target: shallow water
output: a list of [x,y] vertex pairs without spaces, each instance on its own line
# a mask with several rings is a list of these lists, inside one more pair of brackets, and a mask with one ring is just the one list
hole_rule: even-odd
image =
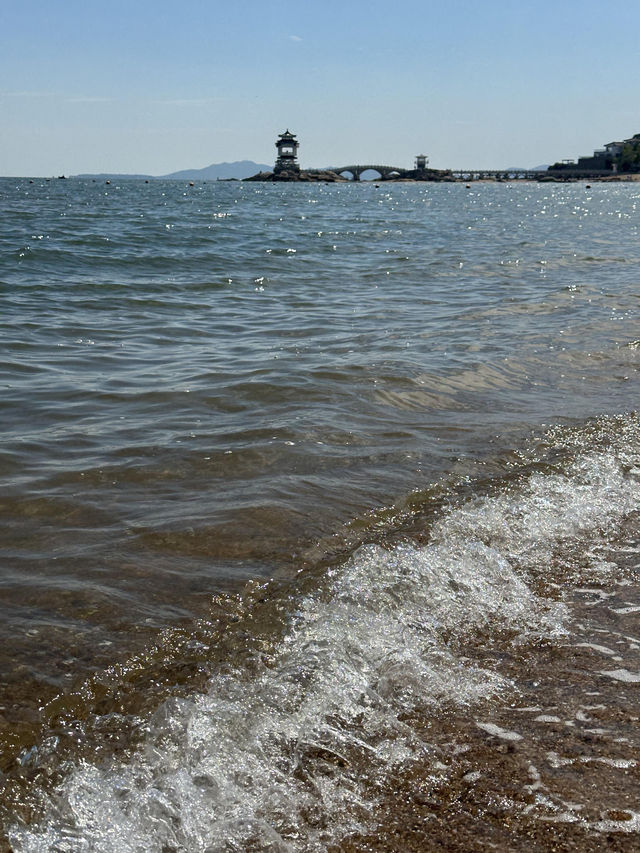
[[[495,643],[564,642],[572,620],[571,595],[579,585],[629,582],[629,570],[601,557],[638,507],[638,425],[633,411],[638,390],[638,189],[633,185],[301,185],[52,182],[3,179],[0,183],[0,269],[2,537],[1,709],[5,807],[15,850],[319,850],[375,825],[375,803],[399,766],[418,761],[428,774],[439,746],[408,720],[504,700],[514,680],[473,651]],[[16,820],[35,821],[34,829],[16,830]]]

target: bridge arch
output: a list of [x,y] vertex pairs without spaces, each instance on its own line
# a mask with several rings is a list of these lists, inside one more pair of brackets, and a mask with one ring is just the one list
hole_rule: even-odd
[[368,167],[361,172],[359,179],[361,181],[366,181],[381,180],[383,176],[381,172],[376,169],[372,167]]
[[351,174],[354,181],[361,181],[363,173],[372,171],[377,173],[381,179],[394,175],[401,176],[407,171],[399,167],[377,164],[354,164],[330,169],[341,175]]

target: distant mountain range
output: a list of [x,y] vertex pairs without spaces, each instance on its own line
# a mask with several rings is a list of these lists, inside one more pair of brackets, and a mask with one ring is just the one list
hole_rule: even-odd
[[266,164],[262,164],[247,160],[242,161],[226,162],[215,164],[199,169],[188,169],[160,176],[141,174],[102,173],[94,174],[79,174],[72,177],[87,179],[120,180],[187,180],[191,181],[240,179],[252,176],[262,171],[271,171],[272,167]]

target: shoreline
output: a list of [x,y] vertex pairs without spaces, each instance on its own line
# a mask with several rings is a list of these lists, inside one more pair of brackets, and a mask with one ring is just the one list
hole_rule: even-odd
[[[514,689],[475,708],[454,709],[434,717],[406,720],[435,750],[441,774],[417,762],[393,775],[379,799],[378,828],[329,847],[329,853],[423,852],[429,850],[465,853],[497,849],[517,853],[597,853],[604,847],[617,853],[632,853],[638,849],[640,833],[637,690],[640,676],[640,588],[630,580],[622,580],[612,589],[604,582],[573,591],[568,602],[571,615],[565,640],[479,649],[471,658],[482,666],[489,658],[511,682]],[[637,558],[620,553],[639,549],[635,530],[615,555],[607,554],[628,576],[636,571]]]
[[382,184],[415,183],[460,183],[465,184],[496,183],[620,183],[640,181],[640,174],[635,173],[597,176],[569,176],[563,177],[545,172],[540,172],[539,177],[525,176],[485,176],[474,178],[472,174],[466,177],[455,176],[449,170],[436,174],[431,174],[425,177],[405,176],[380,177],[366,180],[344,178],[341,174],[326,170],[302,170],[298,172],[262,172],[250,177],[242,179],[243,182],[306,183]]

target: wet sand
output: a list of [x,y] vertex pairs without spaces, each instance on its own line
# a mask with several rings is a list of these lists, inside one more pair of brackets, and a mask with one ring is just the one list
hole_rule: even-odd
[[478,654],[478,662],[493,656],[502,672],[514,681],[514,692],[499,702],[437,718],[407,721],[437,750],[440,777],[416,765],[396,776],[381,798],[376,831],[351,838],[329,850],[333,853],[440,851],[582,851],[637,851],[640,846],[640,769],[637,752],[640,739],[638,696],[640,685],[640,592],[635,585],[622,586],[613,593],[592,586],[575,594],[571,604],[572,620],[566,642],[491,649],[489,655]]

